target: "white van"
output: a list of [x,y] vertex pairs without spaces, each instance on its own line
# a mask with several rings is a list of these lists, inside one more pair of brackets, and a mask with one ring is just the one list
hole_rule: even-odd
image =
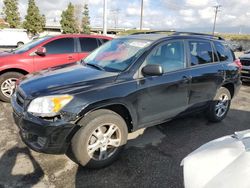
[[1,29],[0,32],[0,46],[16,46],[18,47],[30,41],[29,37],[28,36],[27,31],[24,29],[15,29],[7,28],[5,29]]

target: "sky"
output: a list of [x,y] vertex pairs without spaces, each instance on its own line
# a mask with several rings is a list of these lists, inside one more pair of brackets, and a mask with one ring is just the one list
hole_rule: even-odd
[[[250,15],[250,0],[173,0],[144,0],[144,6],[143,27],[147,28],[163,30],[170,30],[168,29],[180,30],[206,32],[212,32],[215,10],[214,5],[222,5],[218,13],[216,29],[217,32],[238,33],[250,33],[250,27],[249,23]],[[69,2],[71,2],[79,7],[85,3],[89,4],[91,27],[102,27],[103,4],[103,0],[36,0],[36,3],[42,14],[46,15],[47,24],[60,21],[62,11],[65,10]],[[108,27],[115,27],[138,28],[140,24],[140,10],[141,0],[107,0],[108,8]],[[22,18],[25,18],[28,2],[28,0],[19,0],[19,10]],[[0,0],[0,12],[3,4],[3,0]]]

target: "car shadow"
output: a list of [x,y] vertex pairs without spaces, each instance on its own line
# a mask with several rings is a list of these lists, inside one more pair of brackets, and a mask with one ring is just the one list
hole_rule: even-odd
[[[43,178],[44,174],[43,170],[42,169],[39,164],[31,154],[30,150],[26,147],[21,147],[15,146],[3,154],[0,159],[0,187],[22,187],[23,184],[27,188],[32,187],[36,184]],[[28,161],[32,163],[30,164],[29,164],[22,160],[23,164],[18,163],[17,157],[21,155],[25,158],[26,158],[30,159]],[[19,166],[18,172],[14,172],[15,165]],[[27,172],[27,168],[29,168],[28,171],[30,172]]]
[[[96,170],[78,167],[75,182],[76,187],[158,187],[183,187],[183,173],[180,164],[183,158],[202,145],[212,140],[223,136],[232,134],[236,131],[250,129],[250,111],[237,110],[231,109],[228,114],[227,118],[218,123],[209,123],[202,113],[178,119],[146,129],[143,134],[141,134],[136,138],[129,141],[128,142],[129,147],[126,148],[119,159],[113,164],[105,168]],[[132,143],[141,139],[142,140],[147,140],[146,144],[143,146]],[[157,137],[161,137],[160,142],[154,143]],[[158,130],[159,134],[155,134]]]

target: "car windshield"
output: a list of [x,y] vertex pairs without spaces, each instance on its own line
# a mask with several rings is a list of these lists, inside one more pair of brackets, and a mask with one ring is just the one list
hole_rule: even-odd
[[39,38],[32,41],[18,48],[14,49],[16,50],[11,51],[16,54],[20,54],[30,50],[31,49],[36,46],[47,40],[48,39],[52,37],[47,36],[45,37]]
[[135,39],[123,38],[119,38],[121,39],[115,39],[106,43],[99,48],[97,49],[87,57],[84,59],[84,63],[86,63],[86,65],[92,66],[99,69],[111,72],[121,72],[123,71],[130,66],[134,59],[142,52],[144,48],[150,45],[151,41],[147,40]]

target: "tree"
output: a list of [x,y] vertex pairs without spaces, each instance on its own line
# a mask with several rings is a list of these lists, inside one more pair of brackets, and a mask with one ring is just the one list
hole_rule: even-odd
[[5,16],[5,21],[9,24],[10,28],[16,28],[20,26],[20,15],[18,9],[18,0],[4,0],[4,5],[3,12]]
[[31,34],[36,34],[43,31],[43,29],[46,23],[46,19],[44,15],[41,15],[38,7],[36,6],[35,1],[36,0],[29,0],[28,2],[28,6],[27,15],[25,16],[25,20],[23,24],[24,28],[28,30],[28,32],[33,33]]
[[78,33],[78,30],[76,21],[74,13],[74,7],[72,3],[69,3],[67,8],[66,10],[62,12],[61,19],[60,23],[63,31],[63,33]]
[[84,8],[82,22],[82,33],[86,34],[90,34],[90,22],[89,11],[87,3],[86,5],[85,3]]

